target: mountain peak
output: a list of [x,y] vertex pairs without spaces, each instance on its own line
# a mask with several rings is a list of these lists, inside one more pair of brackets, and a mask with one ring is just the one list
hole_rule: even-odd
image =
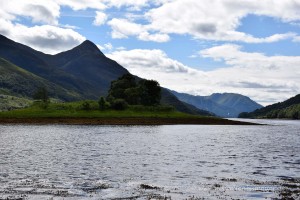
[[75,49],[78,50],[83,53],[94,53],[98,54],[99,53],[103,54],[95,44],[89,40],[85,40],[85,41],[73,49],[74,51]]

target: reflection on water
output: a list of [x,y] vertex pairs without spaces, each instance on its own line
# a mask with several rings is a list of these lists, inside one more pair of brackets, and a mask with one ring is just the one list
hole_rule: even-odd
[[150,126],[29,126],[22,125],[8,126],[0,125],[0,199],[127,199],[195,199],[199,198],[212,199],[219,198],[223,199],[234,198],[250,199],[299,197],[300,191],[300,121],[258,121],[267,124],[276,124],[269,126]]

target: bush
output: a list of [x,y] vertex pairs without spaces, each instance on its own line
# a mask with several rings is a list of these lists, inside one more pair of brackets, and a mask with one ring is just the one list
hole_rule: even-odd
[[125,100],[121,99],[117,99],[113,101],[111,105],[111,108],[117,110],[125,110],[128,106],[127,102]]
[[49,100],[48,92],[46,88],[42,87],[40,88],[36,89],[38,90],[33,94],[33,99],[36,100],[40,100],[44,102],[45,103],[47,103]]
[[99,108],[100,110],[104,110],[105,109],[105,105],[106,103],[103,97],[101,97],[98,102]]
[[167,105],[151,106],[135,105],[131,106],[130,105],[130,109],[134,111],[140,111],[145,112],[143,111],[150,112],[171,112],[175,111],[175,108],[172,106]]
[[87,110],[85,111],[91,110],[91,106],[89,102],[85,101],[86,102],[83,102],[81,106],[82,110]]
[[41,100],[36,100],[33,102],[33,106],[36,106],[42,109],[47,109],[49,106],[49,102],[47,102],[49,101],[45,102]]

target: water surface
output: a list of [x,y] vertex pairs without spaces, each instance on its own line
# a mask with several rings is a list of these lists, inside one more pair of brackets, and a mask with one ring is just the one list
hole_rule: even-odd
[[153,126],[78,126],[56,125],[35,126],[31,125],[0,125],[0,199],[118,199],[122,198],[141,199],[195,199],[199,198],[210,199],[265,199],[289,197],[297,198],[300,190],[300,121],[281,121],[260,120],[256,121],[272,126],[203,126],[197,125]]

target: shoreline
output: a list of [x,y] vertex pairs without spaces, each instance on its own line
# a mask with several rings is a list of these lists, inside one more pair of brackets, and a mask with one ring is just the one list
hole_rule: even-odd
[[173,118],[139,117],[119,117],[121,118],[115,117],[116,118],[109,117],[111,118],[0,118],[0,125],[7,124],[26,124],[47,125],[51,124],[72,125],[261,125],[254,123],[239,121],[235,121],[226,119],[218,118]]

